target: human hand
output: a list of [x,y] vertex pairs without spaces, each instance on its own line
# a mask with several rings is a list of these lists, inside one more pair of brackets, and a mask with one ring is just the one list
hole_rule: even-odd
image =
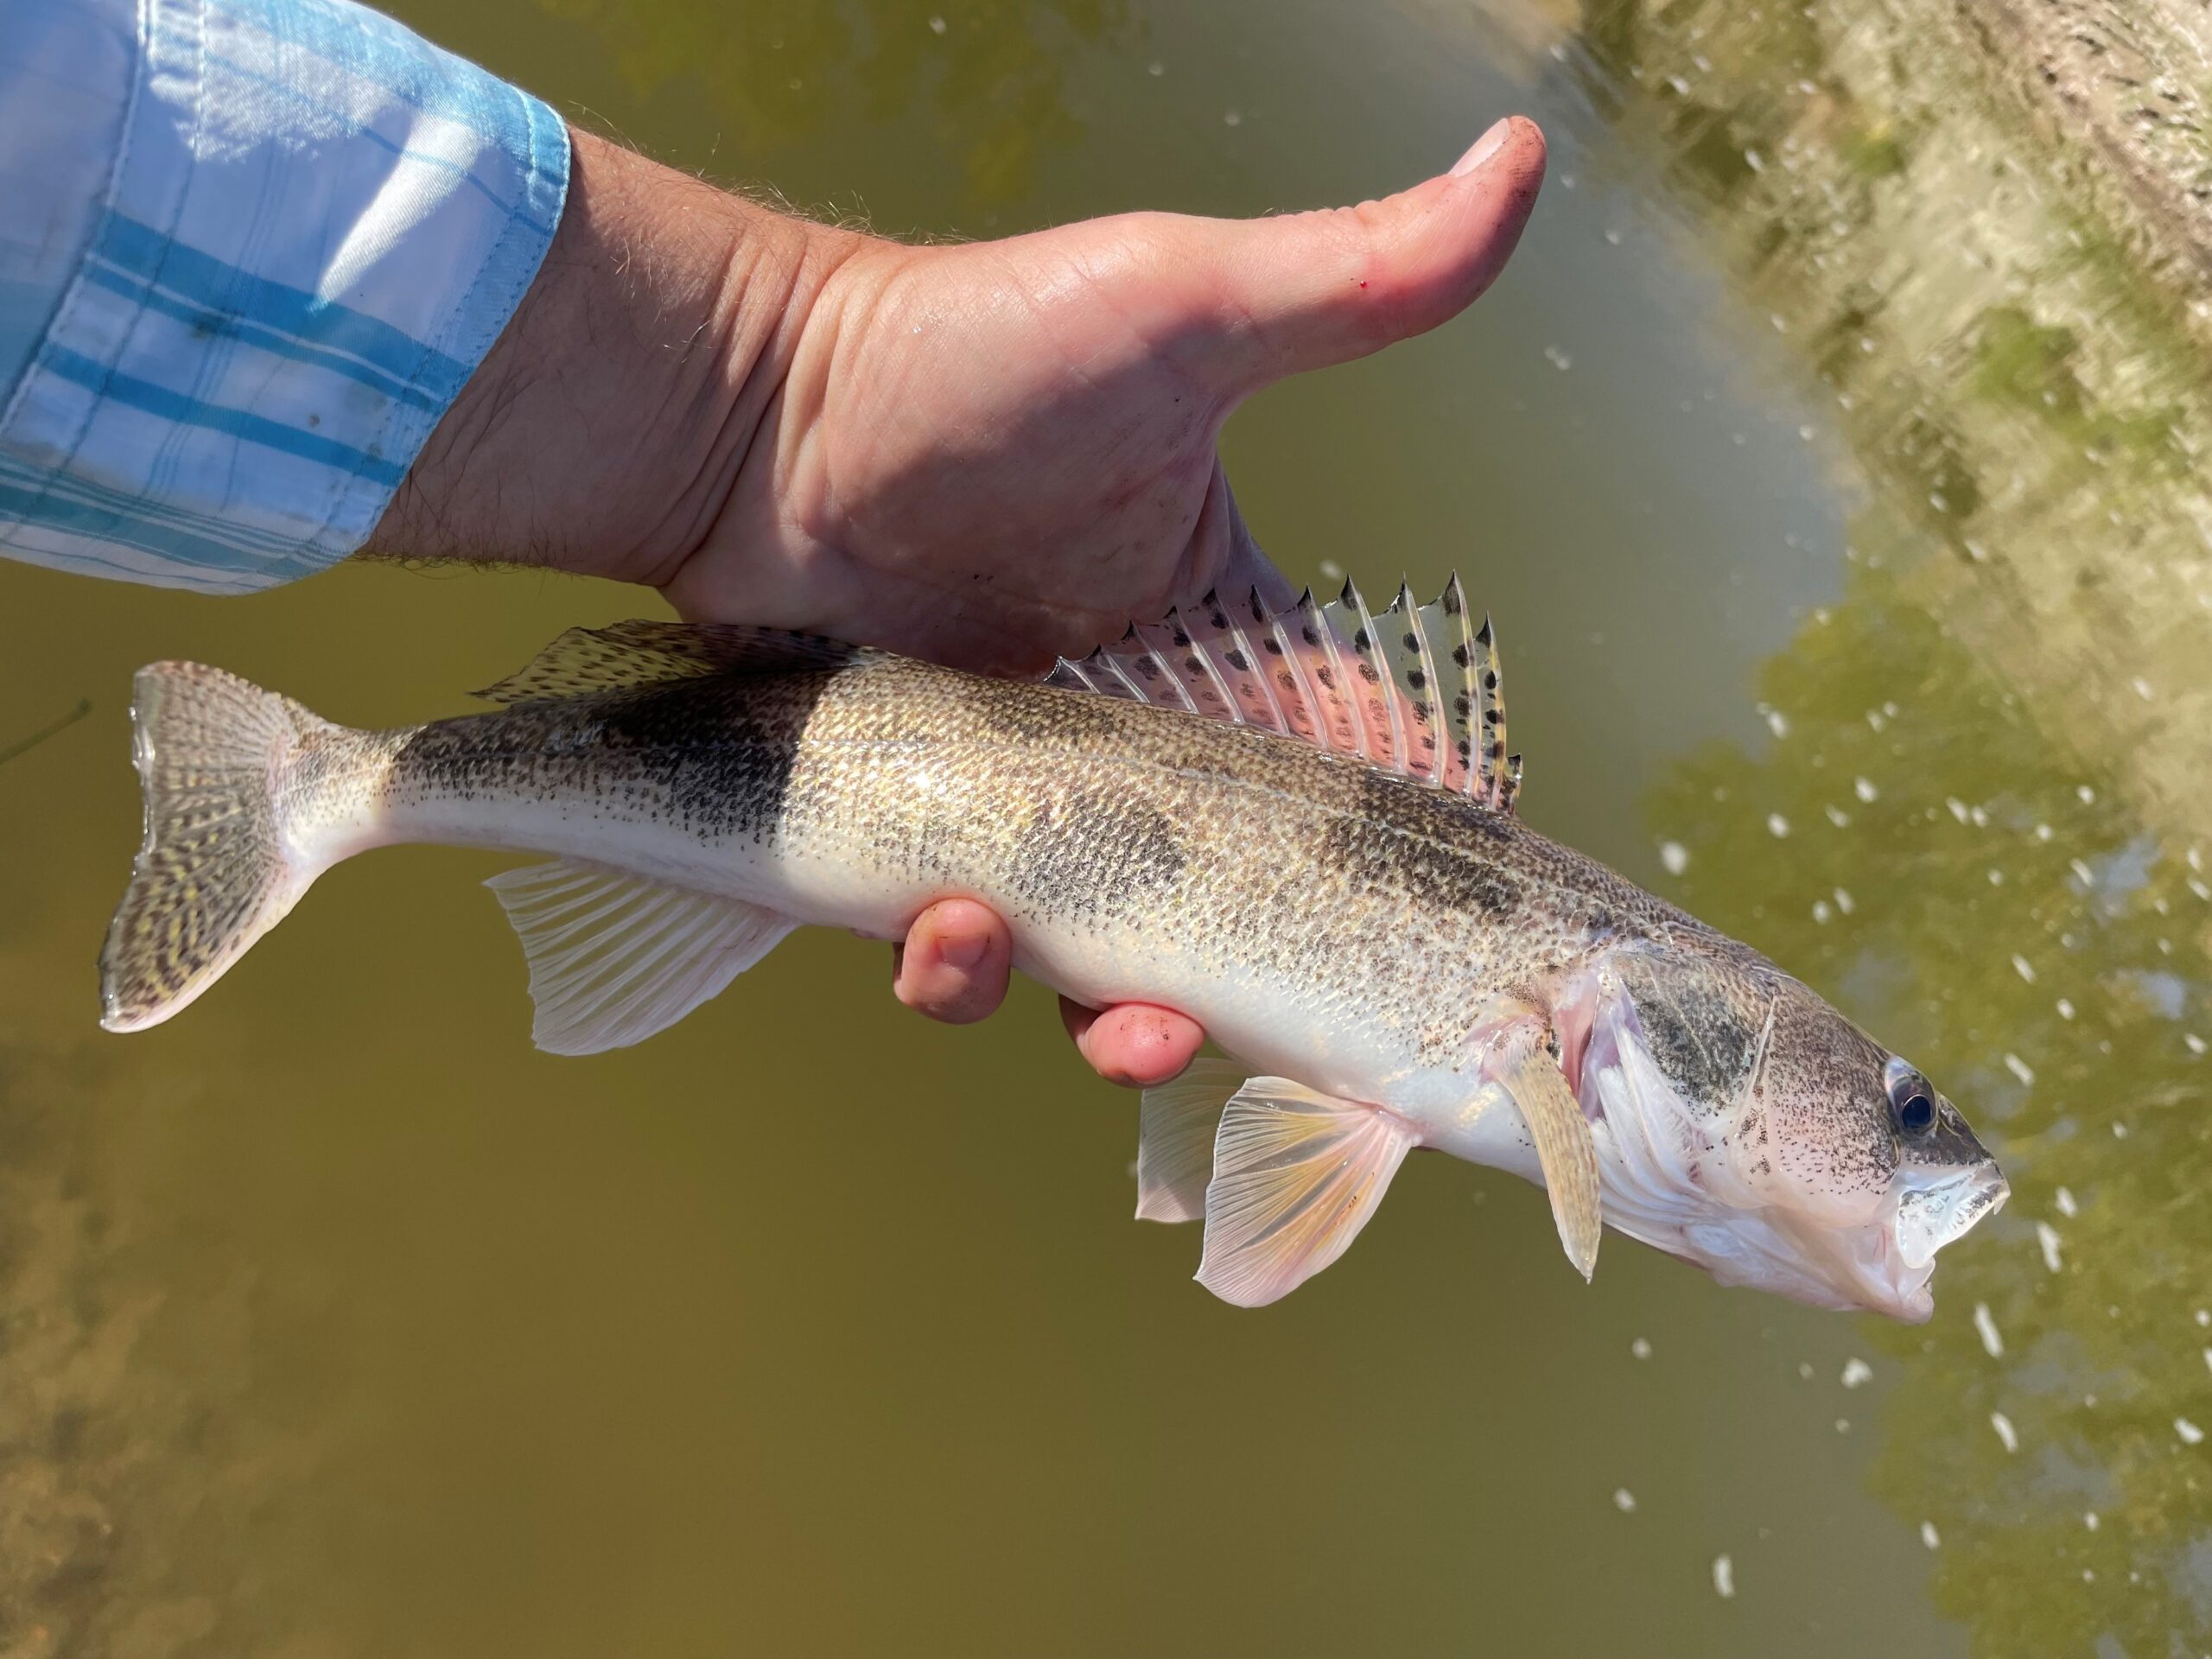
[[[1542,175],[1543,142],[1534,124],[1516,118],[1487,131],[1451,171],[1381,201],[1249,222],[1130,213],[976,245],[911,247],[772,214],[581,133],[562,231],[529,299],[423,453],[371,547],[523,559],[657,585],[686,617],[798,628],[994,672],[1031,673],[1215,589],[1291,593],[1246,531],[1218,461],[1217,435],[1237,403],[1276,378],[1364,355],[1450,319],[1488,286],[1516,242]],[[1004,997],[1012,944],[1002,921],[963,899],[925,909],[894,956],[894,988],[907,1005],[956,1023],[982,1018]],[[1113,1081],[1147,1086],[1180,1071],[1204,1040],[1198,1026],[1174,1011],[1131,1004],[1100,1014],[1063,1002],[1064,1018],[1085,1058]]]
[[1090,220],[991,243],[917,247],[866,238],[842,245],[806,313],[768,417],[746,451],[723,505],[696,544],[652,578],[686,616],[767,623],[871,643],[987,672],[1033,673],[1216,589],[1238,597],[1256,583],[1279,601],[1292,593],[1246,532],[1217,454],[1220,429],[1239,402],[1277,378],[1356,358],[1448,320],[1489,284],[1516,243],[1541,181],[1544,143],[1532,123],[1506,120],[1485,133],[1453,170],[1382,201],[1243,222],[1144,213]]

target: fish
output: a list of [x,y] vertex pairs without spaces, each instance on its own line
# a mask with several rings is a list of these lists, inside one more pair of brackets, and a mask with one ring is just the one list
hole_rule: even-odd
[[1141,1098],[1137,1217],[1203,1224],[1198,1281],[1236,1306],[1270,1304],[1338,1259],[1369,1221],[1408,1153],[1431,1149],[1519,1174],[1546,1190],[1563,1252],[1586,1281],[1607,1227],[1740,1284],[1821,1306],[1928,1319],[1936,1254],[2005,1202],[2006,1181],[1955,1105],[1914,1068],[1764,957],[1522,822],[1494,626],[1475,622],[1456,576],[1434,603],[1371,609],[1354,583],[1331,602],[1205,600],[1032,682],[995,679],[820,637],[741,626],[638,620],[568,632],[482,696],[495,709],[388,730],[348,728],[214,667],[163,661],[137,672],[132,712],[144,839],[101,955],[102,1025],[120,1033],[155,1027],[199,998],[335,863],[382,845],[430,842],[543,856],[488,883],[523,946],[540,1049],[582,1055],[641,1042],[716,995],[803,924],[895,939],[931,902],[970,896],[1006,919],[1018,969],[1084,1004],[1159,1003],[1199,1020],[1220,1052]]

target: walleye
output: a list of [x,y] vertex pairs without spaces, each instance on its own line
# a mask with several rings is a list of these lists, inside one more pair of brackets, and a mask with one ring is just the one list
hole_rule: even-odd
[[2005,1182],[1955,1107],[1919,1074],[1763,957],[1520,823],[1493,632],[1474,626],[1456,578],[1435,604],[1372,613],[1351,585],[1332,604],[1205,603],[1031,683],[994,681],[875,651],[764,629],[639,621],[568,633],[486,696],[503,709],[397,730],[351,730],[216,669],[169,662],[140,671],[133,707],[146,836],[102,957],[105,1027],[130,1032],[166,1020],[202,993],[334,863],[376,846],[424,841],[551,855],[489,882],[524,945],[541,1048],[582,1054],[635,1043],[683,1017],[805,923],[894,938],[930,901],[972,895],[1007,918],[1023,970],[1086,1004],[1148,1001],[1189,1013],[1236,1061],[1206,1061],[1141,1100],[1138,1216],[1205,1222],[1200,1281],[1235,1304],[1272,1302],[1337,1258],[1367,1222],[1408,1152],[1426,1147],[1515,1172],[1546,1187],[1567,1255],[1588,1276],[1605,1224],[1740,1282],[1821,1305],[1928,1318],[1935,1252],[2005,1200]]

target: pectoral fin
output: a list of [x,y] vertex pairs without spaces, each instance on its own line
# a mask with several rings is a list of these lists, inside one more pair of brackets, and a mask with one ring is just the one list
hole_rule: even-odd
[[1138,1192],[1137,1218],[1168,1223],[1203,1219],[1218,1126],[1227,1103],[1243,1084],[1243,1069],[1230,1060],[1198,1059],[1178,1078],[1143,1092],[1137,1171]]
[[1535,1146],[1559,1235],[1570,1261],[1587,1281],[1592,1274],[1603,1227],[1600,1190],[1594,1144],[1587,1120],[1540,1029],[1529,1025],[1505,1035],[1489,1068],[1496,1081],[1504,1087],[1522,1113]]
[[1205,1235],[1198,1281],[1224,1300],[1254,1307],[1274,1301],[1338,1259],[1364,1224],[1415,1139],[1409,1125],[1376,1108],[1318,1093],[1288,1079],[1260,1077],[1246,1083],[1226,1104],[1214,1144],[1212,1178],[1205,1197]]

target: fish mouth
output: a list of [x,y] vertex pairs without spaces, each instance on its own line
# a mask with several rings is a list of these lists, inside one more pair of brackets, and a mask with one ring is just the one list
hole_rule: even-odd
[[1930,1286],[1938,1252],[2003,1205],[2011,1190],[1994,1160],[1985,1158],[1973,1164],[1941,1170],[1900,1171],[1885,1216],[1878,1224],[1844,1234],[1838,1287],[1853,1304],[1913,1325],[1932,1317],[1935,1298]]

